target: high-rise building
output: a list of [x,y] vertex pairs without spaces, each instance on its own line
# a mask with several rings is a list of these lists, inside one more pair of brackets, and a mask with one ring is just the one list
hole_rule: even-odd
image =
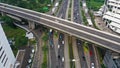
[[120,54],[118,53],[117,53],[110,51],[106,51],[103,62],[106,68],[120,68]]
[[120,0],[105,0],[103,12],[103,19],[107,26],[114,31],[118,33],[120,33]]
[[0,68],[14,68],[14,65],[16,60],[14,55],[9,44],[4,32],[0,23]]

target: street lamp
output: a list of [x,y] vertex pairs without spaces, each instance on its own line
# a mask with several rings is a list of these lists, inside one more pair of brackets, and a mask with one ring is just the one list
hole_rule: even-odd
[[74,62],[77,60],[73,59],[71,60]]
[[[71,59],[73,60],[69,60],[68,62],[74,62],[78,60],[75,59]],[[72,68],[74,68],[75,64],[75,62],[72,66]],[[62,61],[64,61],[64,58],[62,58]]]
[[72,68],[74,68],[75,64],[75,61],[77,60],[73,59],[72,58],[72,62],[74,62],[72,66]]

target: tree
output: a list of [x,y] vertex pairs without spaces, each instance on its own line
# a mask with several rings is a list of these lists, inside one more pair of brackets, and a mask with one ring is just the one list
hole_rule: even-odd
[[11,18],[7,16],[2,16],[1,19],[2,20],[11,27],[13,28],[17,28],[16,27],[13,23],[15,21]]

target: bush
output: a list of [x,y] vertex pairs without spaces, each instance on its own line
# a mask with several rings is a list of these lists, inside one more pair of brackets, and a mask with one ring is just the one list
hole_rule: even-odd
[[11,27],[14,28],[16,28],[16,25],[13,24],[14,20],[11,18],[7,16],[2,16],[1,19],[2,20]]
[[43,41],[47,41],[48,39],[48,35],[44,35],[42,38]]
[[22,36],[17,36],[15,39],[15,44],[17,48],[19,48],[23,46],[27,45],[28,39],[26,37]]
[[84,11],[82,9],[82,16],[84,24],[84,25],[88,25],[88,22],[85,15]]
[[95,21],[94,20],[95,18],[92,12],[88,11],[90,15],[94,28],[98,29],[99,31],[99,29],[96,25]]
[[106,68],[104,64],[101,64],[101,68]]
[[48,51],[48,48],[46,44],[42,47],[42,50],[46,52]]
[[15,28],[10,27],[8,24],[4,23],[3,26],[3,28],[8,39],[10,39],[14,38],[14,40],[15,44],[11,45],[12,50],[13,48],[14,55],[16,55],[17,51],[19,48],[27,45],[28,40],[25,36],[25,32],[26,34],[25,30],[22,29],[17,27]]

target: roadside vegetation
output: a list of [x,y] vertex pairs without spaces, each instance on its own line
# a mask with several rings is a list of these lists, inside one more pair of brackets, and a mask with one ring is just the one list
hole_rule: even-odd
[[88,44],[87,42],[83,42],[83,48],[86,53],[90,52],[89,51]]
[[[1,0],[1,2],[13,5],[18,6],[20,7],[29,9],[41,12],[45,13],[43,12],[48,12],[52,6],[53,3],[51,3],[51,0]],[[54,1],[55,0],[53,0],[53,1]]]
[[104,64],[103,63],[105,53],[106,53],[104,49],[102,49],[99,47],[97,47],[98,53],[99,53],[98,56],[99,54],[101,68],[106,68]]
[[83,24],[87,26],[88,24],[87,18],[86,18],[84,10],[81,10],[82,14],[82,18],[84,23]]
[[92,24],[93,22],[93,27],[99,30],[100,30],[97,26],[95,22],[95,18],[94,14],[90,11],[88,11],[91,18]]
[[54,33],[53,33],[55,38],[58,38],[58,31],[56,30],[55,29]]
[[16,27],[13,23],[13,19],[10,18],[6,16],[1,18],[5,23],[3,24],[2,25],[8,40],[11,45],[11,47],[15,56],[16,56],[18,49],[27,45],[28,41],[29,40],[25,37],[26,31],[20,28]]
[[87,4],[87,6],[90,10],[91,9],[95,11],[98,11],[100,7],[104,4],[104,0],[86,0]]
[[47,68],[48,67],[47,62],[48,64],[48,44],[47,46],[48,40],[48,32],[46,30],[42,38],[43,42],[42,50],[44,55],[43,56],[43,60],[42,67],[40,68]]
[[72,45],[72,37],[70,35],[68,38],[69,51],[70,63],[70,68],[75,68],[75,62],[71,60],[75,59],[74,58]]
[[72,0],[70,0],[70,3],[68,11],[68,20],[71,21],[71,10],[72,4]]

